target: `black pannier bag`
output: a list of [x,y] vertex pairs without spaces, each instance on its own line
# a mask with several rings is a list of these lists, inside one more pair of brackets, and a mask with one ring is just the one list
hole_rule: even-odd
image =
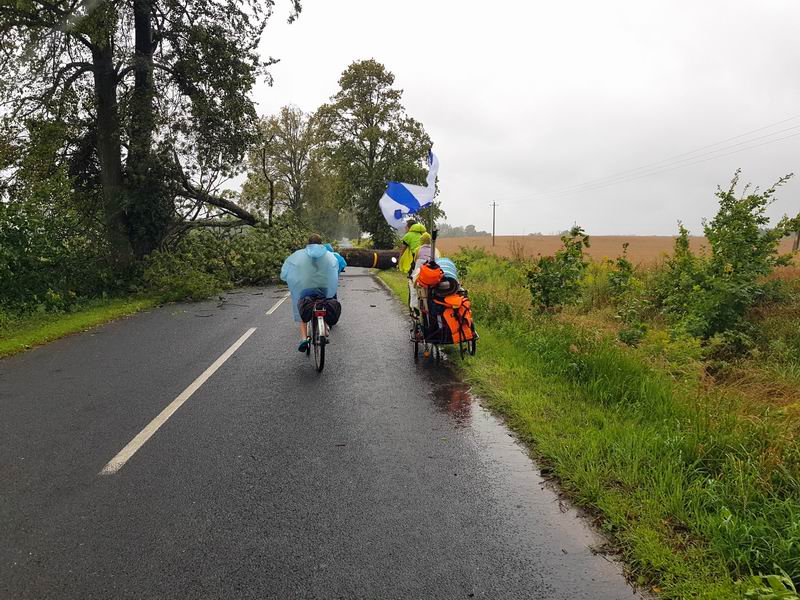
[[446,344],[454,343],[443,317],[444,307],[433,300],[433,298],[428,298],[428,311],[424,333],[426,341],[433,343]]
[[339,321],[341,314],[341,304],[336,298],[325,299],[314,297],[304,297],[298,303],[298,310],[303,322],[309,322],[313,317],[314,306],[318,303],[325,308],[326,314],[324,319],[328,326],[333,326]]

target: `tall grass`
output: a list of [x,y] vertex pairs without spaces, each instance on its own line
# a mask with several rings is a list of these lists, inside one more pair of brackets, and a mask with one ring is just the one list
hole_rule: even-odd
[[738,598],[747,593],[750,575],[785,573],[800,583],[800,415],[768,405],[754,407],[740,392],[693,377],[677,375],[647,354],[653,347],[628,348],[600,331],[533,314],[524,281],[524,265],[475,254],[462,261],[480,335],[478,356],[463,363],[464,376],[492,408],[504,414],[509,423],[558,477],[564,489],[579,503],[596,510],[603,529],[613,536],[640,583],[659,589],[665,598]]

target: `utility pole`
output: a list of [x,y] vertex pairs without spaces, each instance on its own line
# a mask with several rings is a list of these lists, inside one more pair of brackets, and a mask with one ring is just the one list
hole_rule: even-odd
[[494,202],[489,206],[491,206],[493,210],[492,223],[492,245],[494,248],[495,244],[495,224],[496,220],[495,216],[497,204],[498,203]]

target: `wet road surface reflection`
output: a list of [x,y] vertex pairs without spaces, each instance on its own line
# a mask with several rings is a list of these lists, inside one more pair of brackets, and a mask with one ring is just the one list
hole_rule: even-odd
[[651,596],[626,584],[622,567],[608,551],[610,547],[605,538],[591,526],[586,514],[571,505],[548,477],[543,474],[527,450],[501,420],[481,405],[466,383],[455,381],[455,375],[450,368],[430,369],[429,374],[432,386],[431,401],[438,410],[452,418],[454,428],[469,439],[478,459],[478,468],[484,472],[493,501],[494,513],[503,523],[515,546],[530,548],[532,554],[538,556],[541,573],[546,573],[549,584],[572,598],[591,598],[595,600],[612,600],[632,598],[643,600]]
[[471,394],[469,386],[464,383],[457,382],[441,385],[435,388],[433,392],[433,398],[435,405],[445,412],[451,414],[458,426],[467,426],[471,423],[472,411],[472,405],[475,400]]

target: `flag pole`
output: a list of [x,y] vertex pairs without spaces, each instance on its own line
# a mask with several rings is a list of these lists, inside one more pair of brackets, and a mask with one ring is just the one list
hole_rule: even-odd
[[430,213],[429,222],[429,226],[431,237],[431,261],[435,263],[436,256],[435,252],[437,233],[438,233],[435,227],[433,212],[433,204],[432,202],[429,208]]
[[[431,261],[435,263],[436,259],[436,255],[435,251],[436,247],[436,240],[438,232],[435,228],[434,213],[434,208],[435,196],[429,207],[429,227],[431,238]],[[429,158],[432,154],[432,146],[429,150]]]

